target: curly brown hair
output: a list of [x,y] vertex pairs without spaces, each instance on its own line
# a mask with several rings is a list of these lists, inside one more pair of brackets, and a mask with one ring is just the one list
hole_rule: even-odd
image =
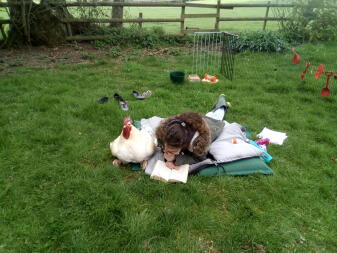
[[183,149],[187,148],[190,144],[189,133],[197,131],[199,132],[199,136],[192,142],[193,151],[196,155],[200,156],[205,154],[210,144],[210,131],[206,123],[200,114],[193,112],[186,112],[181,114],[180,114],[164,119],[160,124],[156,130],[156,136],[160,145],[166,144],[173,147],[180,147]]

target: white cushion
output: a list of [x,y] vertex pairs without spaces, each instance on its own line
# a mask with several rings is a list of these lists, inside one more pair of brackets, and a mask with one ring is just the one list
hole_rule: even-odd
[[[241,159],[253,157],[258,157],[263,155],[263,151],[252,145],[247,142],[245,134],[242,130],[242,126],[236,123],[230,123],[232,124],[227,123],[219,137],[210,145],[209,151],[214,157],[217,162],[229,162]],[[233,144],[235,138],[236,144]]]

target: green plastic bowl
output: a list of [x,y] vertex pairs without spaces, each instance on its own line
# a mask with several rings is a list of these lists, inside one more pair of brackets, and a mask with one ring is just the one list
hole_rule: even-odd
[[182,84],[184,81],[185,77],[185,73],[181,71],[176,71],[174,72],[170,72],[170,78],[172,82],[178,84]]

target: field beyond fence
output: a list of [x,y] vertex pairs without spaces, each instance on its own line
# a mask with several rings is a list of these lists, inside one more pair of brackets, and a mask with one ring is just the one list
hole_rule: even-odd
[[[273,30],[277,29],[277,21],[284,20],[286,17],[275,16],[275,8],[291,8],[293,4],[280,4],[273,1],[235,1],[235,3],[229,3],[228,1],[212,0],[205,1],[176,1],[172,2],[162,1],[142,2],[114,2],[110,1],[98,2],[76,2],[72,1],[62,3],[58,2],[50,5],[54,7],[61,6],[66,7],[73,16],[72,18],[65,18],[62,20],[67,30],[68,40],[90,40],[97,37],[88,36],[84,37],[79,34],[74,34],[71,28],[71,24],[78,23],[93,23],[107,25],[115,23],[120,23],[127,27],[135,23],[140,27],[147,27],[160,26],[169,34],[179,34],[181,35],[198,31],[223,31],[236,32],[248,29],[254,30],[267,29]],[[90,8],[101,15],[89,18],[82,15],[88,13]],[[118,8],[122,15],[112,16],[112,8]],[[0,20],[0,25],[11,23],[7,16]],[[2,2],[0,7],[9,7],[9,2]],[[2,16],[7,15],[2,12]],[[79,8],[82,10],[80,13]]]

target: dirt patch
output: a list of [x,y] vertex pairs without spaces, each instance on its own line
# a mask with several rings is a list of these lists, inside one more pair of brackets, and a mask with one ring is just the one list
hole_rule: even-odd
[[16,71],[15,70],[15,67],[23,66],[28,67],[48,67],[57,65],[62,64],[74,64],[83,62],[88,61],[90,57],[95,58],[99,56],[104,55],[104,51],[95,49],[90,43],[83,43],[79,44],[77,43],[75,44],[67,44],[52,48],[47,47],[43,46],[39,47],[34,47],[18,49],[4,50],[5,49],[0,50],[0,73],[2,74]]
[[120,62],[147,56],[152,56],[163,57],[169,55],[176,56],[186,54],[186,48],[176,47],[157,48],[149,49],[141,49],[127,48],[122,50],[118,47],[114,48],[103,48],[97,49],[90,43],[74,43],[72,44],[66,44],[52,48],[43,46],[39,47],[32,47],[28,48],[7,50],[1,49],[0,52],[0,75],[11,73],[15,72],[16,67],[46,67],[44,68],[55,66],[62,64],[68,64],[89,63],[103,57],[115,58]]

